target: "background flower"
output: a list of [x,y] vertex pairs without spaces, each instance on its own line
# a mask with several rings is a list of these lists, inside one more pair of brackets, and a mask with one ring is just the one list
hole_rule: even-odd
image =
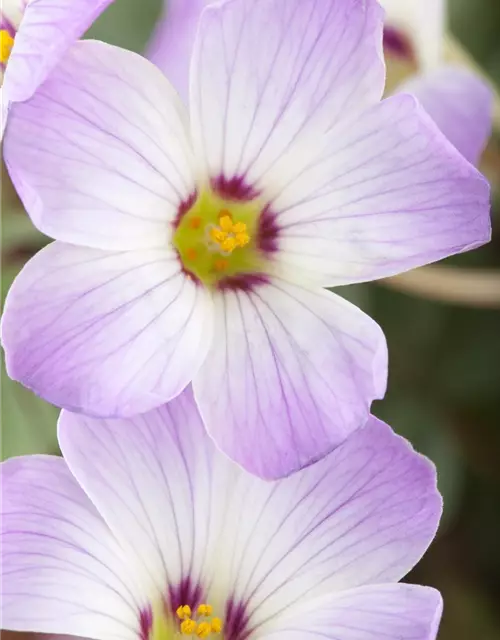
[[194,614],[198,605],[207,601],[222,620],[225,639],[323,635],[346,640],[355,632],[358,639],[430,640],[435,637],[441,611],[440,594],[429,588],[396,583],[417,562],[434,536],[442,508],[432,465],[376,418],[327,458],[283,481],[268,483],[246,473],[217,451],[206,434],[189,389],[165,407],[131,420],[98,420],[62,413],[58,434],[64,459],[40,455],[9,460],[2,465],[3,498],[2,507],[2,621],[7,629],[81,635],[100,640],[146,638],[164,618],[167,629],[178,630],[177,607],[188,604]]
[[45,80],[50,72],[73,42],[79,38],[112,0],[30,0],[3,0],[0,12],[0,30],[2,34],[2,48],[0,60],[0,79],[2,83],[2,133],[4,128],[10,102],[16,102],[28,99]]

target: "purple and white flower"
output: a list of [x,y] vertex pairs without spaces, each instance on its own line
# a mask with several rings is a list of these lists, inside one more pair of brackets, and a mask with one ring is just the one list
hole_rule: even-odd
[[129,419],[103,420],[62,412],[59,424],[59,440],[64,457],[32,456],[11,459],[2,464],[2,627],[13,630],[77,635],[100,640],[165,640],[180,636],[179,606],[192,610],[182,634],[202,637],[221,628],[225,640],[326,637],[335,640],[434,640],[441,615],[441,597],[433,588],[397,583],[422,556],[435,534],[442,508],[433,466],[375,417],[323,461],[273,484],[248,474],[218,451],[204,430],[190,387],[175,400],[147,414]]
[[476,74],[460,66],[446,64],[443,47],[445,39],[446,11],[446,0],[379,0],[387,12],[384,33],[384,48],[388,65],[388,78],[390,88],[414,94],[446,136],[471,163],[476,165],[491,133],[493,104],[492,92],[485,81]]
[[10,103],[27,100],[32,96],[67,50],[87,29],[112,0],[35,0],[2,0],[0,11],[0,83],[2,87],[2,132]]
[[281,477],[322,457],[367,421],[372,401],[385,395],[387,368],[386,342],[378,325],[352,305],[322,288],[382,278],[480,245],[490,239],[489,185],[443,136],[412,96],[399,95],[380,102],[385,78],[382,51],[383,13],[373,0],[234,0],[207,7],[201,15],[192,54],[189,113],[159,69],[139,55],[97,42],[78,42],[32,99],[14,107],[5,142],[5,158],[11,176],[31,218],[40,230],[57,240],[28,263],[8,294],[2,328],[8,374],[57,406],[95,416],[120,417],[143,413],[176,397],[190,382],[207,429],[221,449],[251,472],[267,478]]

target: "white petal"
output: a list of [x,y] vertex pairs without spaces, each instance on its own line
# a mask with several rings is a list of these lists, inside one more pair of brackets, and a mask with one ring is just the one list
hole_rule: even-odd
[[140,607],[144,604],[144,595],[133,575],[127,557],[90,501],[73,477],[62,459],[49,456],[32,456],[21,458],[14,458],[2,464],[2,628],[9,630],[81,635],[98,639],[137,640]]

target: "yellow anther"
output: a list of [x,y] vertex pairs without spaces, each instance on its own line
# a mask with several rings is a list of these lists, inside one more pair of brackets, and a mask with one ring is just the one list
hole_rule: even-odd
[[197,612],[199,616],[209,616],[212,614],[212,610],[213,610],[212,606],[207,604],[199,604]]
[[227,232],[223,231],[217,227],[213,227],[210,231],[210,235],[212,239],[213,240],[217,243],[219,244],[223,242],[228,236]]
[[236,242],[238,247],[243,247],[249,243],[250,241],[250,236],[245,232],[243,233],[237,233],[235,237]]
[[179,606],[176,611],[177,616],[182,620],[187,619],[191,617],[191,608],[187,605],[183,605],[185,606]]
[[208,622],[201,622],[200,624],[199,622],[197,629],[196,628],[196,633],[199,638],[205,638],[209,636],[211,632],[211,624]]
[[189,219],[188,225],[190,229],[196,229],[200,228],[202,220],[200,216],[194,216]]
[[14,39],[10,33],[7,30],[3,29],[0,32],[0,62],[5,65],[9,59],[14,43]]
[[232,232],[236,234],[246,233],[247,229],[246,224],[241,222],[238,222],[232,225]]
[[236,238],[230,236],[220,243],[221,249],[226,252],[231,252],[238,246],[237,243]]
[[211,621],[211,631],[214,633],[220,633],[222,629],[222,622],[220,618],[214,617]]
[[184,635],[191,635],[195,633],[198,633],[198,627],[197,623],[193,620],[188,618],[188,619],[183,620],[183,621],[180,626],[181,632]]
[[233,225],[232,218],[228,215],[222,215],[219,219],[219,223],[222,230],[226,232],[231,232],[233,229]]

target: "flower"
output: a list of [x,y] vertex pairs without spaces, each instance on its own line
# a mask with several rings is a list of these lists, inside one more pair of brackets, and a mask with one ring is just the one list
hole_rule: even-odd
[[384,46],[388,68],[388,88],[392,91],[402,90],[414,94],[446,136],[471,163],[477,164],[491,132],[493,104],[492,90],[478,75],[460,66],[447,64],[444,58],[443,45],[445,38],[446,0],[379,0],[387,12],[384,34]]
[[247,473],[218,451],[204,429],[189,388],[167,406],[131,419],[103,420],[62,412],[59,424],[59,441],[64,457],[32,456],[10,459],[2,465],[2,619],[4,629],[78,635],[99,640],[166,640],[178,634],[215,640],[220,632],[226,640],[284,637],[305,638],[322,635],[333,640],[361,639],[428,640],[435,638],[441,612],[441,597],[431,588],[397,583],[417,562],[433,538],[442,509],[433,466],[375,417],[324,460],[283,480],[269,483]]
[[282,477],[325,455],[367,421],[372,400],[384,396],[387,371],[386,342],[378,325],[345,300],[321,288],[381,278],[485,243],[490,235],[488,182],[449,144],[411,96],[396,96],[379,103],[384,84],[381,10],[376,2],[361,0],[232,0],[204,9],[192,58],[190,116],[159,69],[138,55],[99,42],[79,42],[30,101],[14,106],[4,149],[8,170],[29,214],[41,231],[57,240],[26,265],[8,294],[1,331],[8,374],[57,406],[95,416],[120,417],[143,413],[176,397],[190,382],[208,431],[221,449],[251,472],[266,478]]
[[2,86],[2,131],[3,131],[10,102],[28,100],[45,80],[50,72],[73,42],[81,36],[112,0],[25,0],[2,0],[0,11],[0,82]]

